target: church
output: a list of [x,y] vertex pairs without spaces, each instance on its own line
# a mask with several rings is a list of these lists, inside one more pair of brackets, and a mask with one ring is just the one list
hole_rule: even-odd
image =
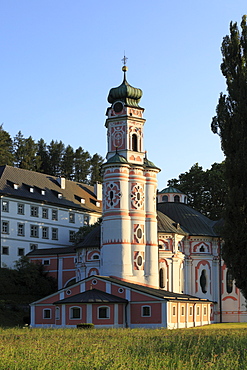
[[31,327],[75,327],[82,323],[92,323],[97,327],[109,327],[182,328],[209,324],[213,322],[246,321],[245,300],[237,289],[220,256],[222,241],[220,235],[220,222],[212,221],[187,205],[187,196],[171,186],[157,193],[157,175],[160,169],[148,159],[144,149],[144,109],[139,105],[142,95],[141,89],[131,86],[127,81],[127,65],[123,66],[123,81],[120,86],[111,89],[108,96],[109,106],[106,111],[107,151],[106,160],[102,167],[103,181],[102,222],[75,247],[74,267],[76,279],[72,285],[64,283],[57,292],[31,304]]

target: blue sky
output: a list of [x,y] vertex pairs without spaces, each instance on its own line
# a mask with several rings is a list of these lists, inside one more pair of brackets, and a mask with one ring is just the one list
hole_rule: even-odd
[[162,169],[158,177],[159,189],[164,188],[168,179],[175,178],[197,162],[205,169],[210,168],[212,163],[223,161],[219,137],[210,132],[211,119],[214,115],[220,92],[225,90],[225,81],[220,71],[221,55],[220,47],[223,37],[228,34],[230,21],[240,24],[242,16],[247,13],[247,0],[153,0],[127,0],[120,2],[109,0],[0,0],[0,72],[1,78],[0,101],[0,119],[4,129],[14,137],[20,129],[25,137],[32,136],[36,141],[42,137],[48,144],[52,139],[61,140],[75,148],[81,146],[91,154],[98,153],[104,157],[106,153],[106,130],[104,126],[109,88],[120,85],[122,81],[122,59],[125,51],[128,61],[127,79],[130,84],[143,90],[141,106],[145,108],[145,145],[149,159]]

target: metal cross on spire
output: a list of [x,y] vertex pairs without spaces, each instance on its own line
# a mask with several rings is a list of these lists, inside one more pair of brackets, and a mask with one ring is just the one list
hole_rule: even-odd
[[122,61],[124,65],[125,67],[128,59],[125,55],[125,51],[124,54],[124,59],[123,57]]

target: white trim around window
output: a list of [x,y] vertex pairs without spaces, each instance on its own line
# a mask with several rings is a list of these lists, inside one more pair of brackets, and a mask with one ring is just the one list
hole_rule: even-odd
[[97,318],[100,319],[109,319],[110,317],[110,307],[108,306],[99,306],[97,309]]
[[151,317],[151,306],[149,305],[145,305],[141,306],[141,317]]

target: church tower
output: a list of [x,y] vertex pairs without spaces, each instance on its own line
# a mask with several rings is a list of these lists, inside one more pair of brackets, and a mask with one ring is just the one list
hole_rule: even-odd
[[158,253],[157,230],[156,203],[157,174],[160,170],[146,158],[143,142],[143,132],[145,120],[143,116],[144,109],[138,105],[142,96],[142,90],[132,87],[126,80],[127,68],[125,64],[122,69],[124,74],[123,82],[120,86],[111,89],[108,96],[109,106],[106,113],[107,117],[105,125],[107,129],[108,149],[106,161],[103,165],[103,212],[101,252],[101,274],[107,276],[115,276],[133,282],[158,287]]

